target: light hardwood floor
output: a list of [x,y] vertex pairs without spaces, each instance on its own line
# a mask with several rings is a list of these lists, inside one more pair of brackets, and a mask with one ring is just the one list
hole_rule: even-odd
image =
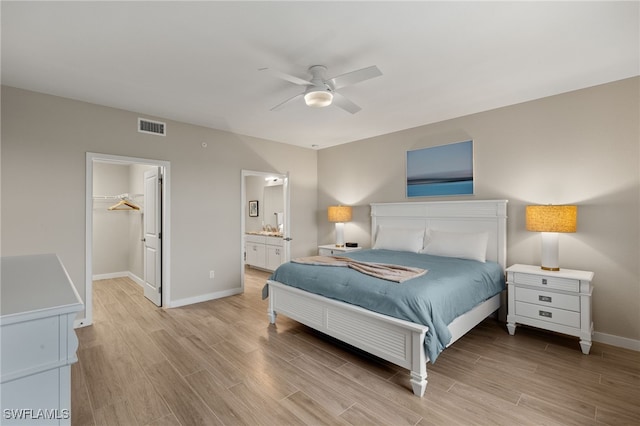
[[72,421],[74,425],[377,425],[636,425],[640,424],[640,353],[595,343],[589,356],[582,355],[576,339],[519,326],[516,336],[509,336],[504,325],[488,319],[445,351],[428,370],[428,384],[424,399],[411,394],[408,372],[334,341],[280,315],[276,327],[268,324],[266,303],[259,294],[268,274],[248,269],[245,294],[174,309],[160,310],[144,299],[140,286],[125,278],[94,282],[94,325],[76,330],[79,338],[78,361],[72,368]]

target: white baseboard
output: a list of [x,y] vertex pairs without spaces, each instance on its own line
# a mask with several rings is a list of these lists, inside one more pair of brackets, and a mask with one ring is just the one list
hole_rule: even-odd
[[136,275],[129,271],[127,274],[128,277],[135,282],[141,287],[144,288],[144,280]]
[[128,277],[142,287],[144,286],[144,280],[134,274],[130,271],[121,271],[117,272],[102,274],[97,274],[92,276],[93,281],[97,280],[112,279],[117,278]]
[[636,351],[640,351],[640,340],[636,340],[618,336],[608,334],[599,332],[593,332],[593,341],[619,347]]
[[170,301],[164,306],[166,307],[173,308],[207,301],[231,296],[242,293],[241,287],[234,289],[217,292],[209,293],[197,296]]
[[92,280],[96,281],[97,280],[111,279],[115,278],[128,277],[130,272],[126,271],[121,271],[119,272],[115,272],[103,274],[96,274],[92,276]]

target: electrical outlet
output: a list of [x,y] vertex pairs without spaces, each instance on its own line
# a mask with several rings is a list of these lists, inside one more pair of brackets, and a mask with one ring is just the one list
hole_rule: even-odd
[[214,279],[215,273],[213,270],[211,270],[209,275],[210,279]]

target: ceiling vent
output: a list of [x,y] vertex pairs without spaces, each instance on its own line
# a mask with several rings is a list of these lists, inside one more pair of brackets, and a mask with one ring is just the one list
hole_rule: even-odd
[[152,134],[157,135],[166,136],[166,123],[146,119],[138,118],[138,131],[142,133]]

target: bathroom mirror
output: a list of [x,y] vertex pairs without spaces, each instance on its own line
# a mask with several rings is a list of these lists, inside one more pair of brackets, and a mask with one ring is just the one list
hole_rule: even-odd
[[259,204],[258,216],[253,216],[249,214],[248,209],[245,217],[245,228],[246,232],[257,232],[265,230],[272,232],[283,232],[284,194],[282,178],[273,178],[262,176],[247,176],[245,179],[246,197],[250,200],[257,200]]
[[283,218],[284,202],[282,182],[278,183],[273,183],[267,182],[266,186],[263,189],[263,206],[264,216],[263,220],[266,227],[266,224],[281,233],[283,229]]

